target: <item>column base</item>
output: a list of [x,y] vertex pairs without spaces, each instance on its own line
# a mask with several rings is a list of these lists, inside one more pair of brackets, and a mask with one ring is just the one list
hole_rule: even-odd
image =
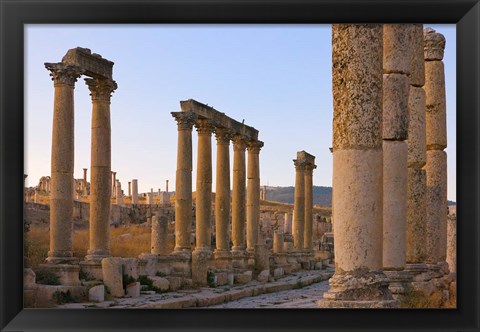
[[222,249],[224,250],[215,250],[213,254],[214,254],[214,257],[215,261],[214,261],[216,269],[231,269],[232,267],[232,255],[230,251],[226,250]]
[[235,268],[241,269],[245,269],[247,265],[247,254],[244,247],[233,247],[231,252],[232,258],[232,267]]
[[328,292],[324,293],[324,298],[317,303],[318,307],[327,308],[394,308],[399,306],[398,302],[394,300],[389,289],[389,281],[386,275],[381,271],[365,271],[358,269],[344,274],[336,274],[329,280],[330,288]]
[[201,286],[206,286],[208,283],[207,276],[209,267],[208,263],[213,253],[209,250],[205,250],[205,248],[196,248],[192,253],[192,281],[194,285]]
[[401,300],[405,294],[407,289],[412,281],[412,277],[410,273],[404,270],[398,271],[388,270],[384,270],[385,275],[387,276],[390,282],[389,287],[390,292],[392,293],[392,297],[396,300]]
[[93,260],[87,260],[86,256],[86,260],[79,263],[82,277],[83,278],[87,281],[91,280],[91,278],[95,279],[96,280],[103,280],[103,272],[102,267],[101,260],[91,259]]

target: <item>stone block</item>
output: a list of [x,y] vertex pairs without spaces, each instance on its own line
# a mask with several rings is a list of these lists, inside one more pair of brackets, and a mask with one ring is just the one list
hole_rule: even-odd
[[182,279],[181,277],[177,277],[167,276],[166,278],[169,282],[170,287],[170,291],[175,291],[181,288],[182,286]]
[[229,273],[228,276],[228,285],[232,286],[234,283],[234,275],[233,273]]
[[270,274],[270,271],[268,270],[262,270],[257,277],[257,280],[262,283],[264,283],[268,282]]
[[168,279],[161,277],[155,276],[151,276],[149,277],[153,282],[153,286],[156,287],[162,291],[168,291],[170,287],[170,283]]
[[140,295],[140,291],[141,287],[140,282],[133,282],[135,283],[128,284],[126,287],[126,297],[132,297],[132,298],[141,296]]
[[424,166],[426,162],[426,99],[425,90],[421,87],[410,86],[408,103],[409,113],[409,118],[408,137],[407,141],[408,147],[408,167],[420,168]]
[[424,49],[423,24],[412,24],[410,31],[409,38],[410,50],[409,55],[410,53],[410,84],[417,87],[422,87],[425,83],[425,72]]
[[90,288],[88,294],[88,298],[90,302],[103,302],[105,299],[105,289],[104,285],[97,285]]
[[192,254],[192,278],[194,285],[205,286],[207,285],[208,260],[209,261],[211,255],[211,251],[195,250]]
[[275,268],[273,271],[273,277],[276,279],[282,278],[284,275],[284,269],[282,268]]
[[138,279],[138,273],[137,269],[138,263],[138,259],[136,258],[123,258],[123,274],[133,278],[136,279]]
[[426,172],[424,169],[412,168],[408,168],[407,173],[407,213],[406,236],[406,263],[420,263],[425,261],[426,257],[426,245],[425,241],[426,237],[426,182]]
[[314,268],[316,270],[322,270],[323,266],[322,262],[320,261],[318,262],[316,262]]
[[234,282],[240,284],[245,284],[251,281],[252,279],[252,271],[247,271],[245,272],[240,274],[236,274],[234,277]]
[[217,282],[217,285],[220,286],[228,284],[228,273],[226,272],[218,272],[220,273],[215,273],[216,278]]
[[265,244],[258,244],[254,246],[256,247],[255,248],[254,256],[255,262],[254,261],[255,271],[260,272],[264,270],[269,270],[269,251]]
[[446,117],[446,100],[445,83],[444,66],[443,62],[435,61],[425,62],[426,77],[425,86],[424,88],[426,93],[426,138],[427,150],[433,150],[431,149],[441,150],[446,148],[447,144]]
[[34,272],[31,268],[24,268],[24,274],[23,272],[24,280],[24,289],[31,289],[35,287],[36,281],[36,276]]
[[409,116],[408,104],[410,83],[409,85],[408,75],[392,73],[394,74],[383,74],[383,139],[398,140],[405,140],[408,134]]
[[446,42],[445,37],[431,28],[426,28],[423,30],[424,44],[424,57],[427,62],[440,61],[443,59]]
[[78,265],[64,264],[40,264],[38,269],[44,269],[49,271],[55,274],[59,278],[61,285],[70,286],[77,286],[81,285],[79,278],[79,274],[80,268]]
[[411,24],[384,24],[383,29],[383,67],[384,73],[396,73],[409,74],[410,70],[409,43],[409,37],[411,26]]
[[102,259],[102,265],[103,279],[105,286],[109,288],[110,294],[114,297],[124,297],[123,280],[123,259],[118,257],[110,257]]

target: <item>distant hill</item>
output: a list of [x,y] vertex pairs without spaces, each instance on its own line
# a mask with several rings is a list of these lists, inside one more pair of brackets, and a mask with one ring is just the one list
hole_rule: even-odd
[[[266,199],[272,201],[293,204],[294,202],[294,187],[271,187],[267,186],[267,194]],[[331,207],[332,205],[332,187],[314,186],[313,189],[313,204],[318,204],[322,206]],[[448,201],[448,206],[456,205],[456,202]]]
[[[285,203],[294,204],[294,187],[267,187],[267,194],[266,199],[271,201],[275,201]],[[324,206],[331,207],[332,203],[332,187],[315,186],[313,188],[313,205],[318,204]]]

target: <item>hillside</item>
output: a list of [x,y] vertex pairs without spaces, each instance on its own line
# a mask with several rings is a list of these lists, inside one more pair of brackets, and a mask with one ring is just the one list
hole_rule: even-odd
[[[267,194],[266,199],[271,201],[275,201],[285,203],[294,204],[294,187],[267,187]],[[314,186],[313,189],[313,203],[314,205],[318,204],[322,206],[326,206],[331,207],[332,203],[332,187]]]

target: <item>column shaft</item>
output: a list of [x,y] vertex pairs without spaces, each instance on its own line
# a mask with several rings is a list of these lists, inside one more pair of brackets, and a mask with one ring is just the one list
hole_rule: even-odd
[[240,251],[245,250],[245,231],[246,215],[245,210],[246,188],[246,176],[245,153],[246,144],[243,138],[237,136],[233,138],[234,145],[233,178],[232,203],[232,233],[233,251]]
[[138,181],[137,179],[133,179],[132,182],[132,204],[138,204]]
[[228,230],[230,217],[230,166],[229,147],[231,136],[228,131],[218,128],[216,129],[217,149],[216,172],[216,188],[215,205],[216,239],[216,251],[227,251],[229,248]]
[[50,252],[49,250],[47,261],[54,263],[64,258],[68,258],[73,256],[72,247],[72,235],[73,227],[72,223],[73,207],[73,193],[74,180],[73,176],[74,164],[74,85],[77,79],[81,74],[81,70],[75,66],[59,63],[55,64],[45,64],[46,68],[50,70],[55,89],[54,102],[53,122],[51,168],[50,220]]
[[305,190],[305,212],[304,219],[305,217],[304,226],[304,235],[303,248],[307,250],[313,250],[313,165],[308,165],[305,170],[304,180]]
[[294,202],[293,223],[294,248],[297,250],[302,250],[304,242],[304,227],[305,205],[305,175],[304,177],[305,164],[304,162],[295,160],[296,175],[295,182]]
[[197,121],[196,125],[198,133],[198,149],[197,166],[196,189],[196,250],[210,250],[211,244],[211,227],[210,225],[211,213],[212,179],[212,166],[211,135],[214,128],[210,122],[202,119]]
[[175,212],[175,247],[174,251],[179,252],[185,251],[187,252],[191,251],[191,235],[192,213],[192,128],[195,118],[194,114],[187,112],[176,112],[171,114],[176,118],[178,125],[177,167],[176,173]]
[[258,242],[260,206],[260,191],[259,158],[259,152],[264,143],[257,141],[252,141],[247,144],[248,156],[247,183],[247,200],[246,204],[247,212],[247,250],[251,252],[255,250],[255,246]]

